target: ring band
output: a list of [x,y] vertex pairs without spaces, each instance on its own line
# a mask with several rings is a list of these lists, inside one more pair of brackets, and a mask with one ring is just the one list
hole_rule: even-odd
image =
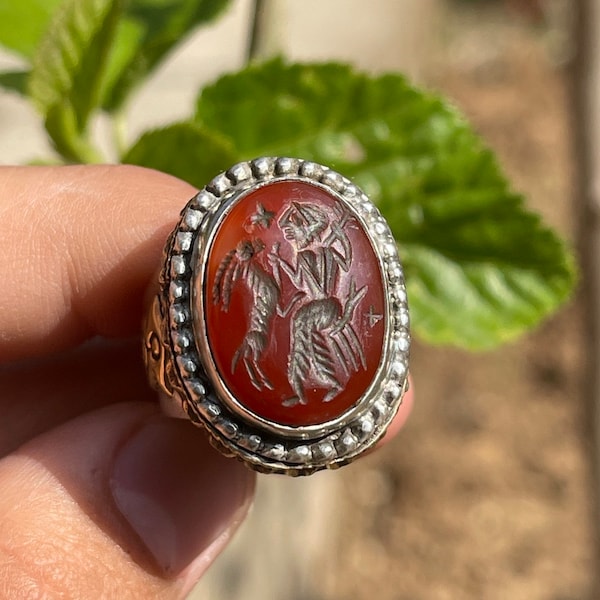
[[158,287],[145,321],[144,354],[150,384],[159,391],[166,413],[186,417],[207,429],[215,446],[259,471],[301,475],[346,464],[373,446],[383,435],[399,407],[408,385],[409,320],[403,274],[394,238],[379,211],[357,186],[335,171],[312,162],[290,158],[264,157],[238,164],[218,176],[187,203],[166,245]]

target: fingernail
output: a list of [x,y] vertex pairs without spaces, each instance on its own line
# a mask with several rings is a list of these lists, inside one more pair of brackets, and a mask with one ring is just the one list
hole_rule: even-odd
[[[173,577],[185,572],[185,580],[199,577],[207,565],[224,545],[245,514],[251,501],[254,484],[254,475],[237,461],[223,457],[210,446],[204,433],[187,422],[163,417],[154,417],[133,435],[117,453],[110,481],[110,486],[116,506],[153,557],[165,577]],[[203,553],[211,553],[208,561],[203,559]]]

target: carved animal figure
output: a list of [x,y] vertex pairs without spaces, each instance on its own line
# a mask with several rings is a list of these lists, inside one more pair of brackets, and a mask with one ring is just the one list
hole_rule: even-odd
[[[295,252],[292,262],[283,259],[276,248],[268,255],[275,272],[283,271],[295,287],[304,291],[304,303],[293,315],[290,333],[290,353],[288,359],[288,380],[296,395],[283,401],[285,407],[308,403],[305,390],[309,387],[321,387],[327,389],[322,402],[329,402],[343,390],[342,382],[350,373],[366,367],[365,357],[360,343],[351,323],[355,309],[367,292],[366,285],[357,291],[352,278],[346,298],[340,296],[340,271],[348,272],[352,262],[352,248],[344,227],[354,225],[346,210],[331,220],[322,208],[311,203],[292,202],[278,219],[278,225]],[[324,234],[329,227],[329,235]]]
[[273,277],[269,275],[255,258],[265,247],[261,239],[240,241],[235,249],[229,252],[222,261],[217,271],[212,292],[214,304],[221,304],[224,311],[228,311],[233,287],[237,281],[242,281],[252,296],[252,308],[250,312],[247,331],[240,346],[233,357],[231,367],[233,373],[237,367],[238,361],[242,361],[253,386],[258,389],[273,389],[273,386],[260,366],[260,359],[266,348],[272,320],[278,310],[280,291]]

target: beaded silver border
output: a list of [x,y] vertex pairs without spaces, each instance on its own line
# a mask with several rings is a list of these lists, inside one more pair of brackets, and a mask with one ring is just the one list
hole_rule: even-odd
[[[284,473],[294,475],[308,474],[326,468],[335,468],[347,463],[372,446],[381,438],[397,411],[407,388],[408,360],[410,341],[408,308],[402,268],[398,256],[396,243],[386,222],[376,207],[358,187],[337,172],[316,163],[293,158],[263,157],[238,164],[216,177],[187,204],[167,245],[161,297],[166,309],[168,334],[167,339],[183,398],[179,398],[191,419],[207,428],[220,448],[242,459],[259,471]],[[386,338],[382,361],[371,386],[356,404],[339,418],[322,425],[296,428],[269,423],[239,410],[234,399],[226,397],[226,387],[212,363],[204,326],[203,296],[200,292],[204,283],[204,259],[224,211],[259,186],[290,179],[309,182],[328,191],[347,205],[363,225],[379,261],[386,294]]]

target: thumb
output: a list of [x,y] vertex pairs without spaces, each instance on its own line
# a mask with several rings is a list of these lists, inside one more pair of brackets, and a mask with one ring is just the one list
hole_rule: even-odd
[[254,475],[239,463],[223,457],[211,448],[204,436],[188,422],[160,417],[153,407],[141,402],[111,406],[75,419],[36,438],[0,462],[0,598],[58,597],[79,598],[183,598],[198,578],[226,544],[246,513],[254,488]]

